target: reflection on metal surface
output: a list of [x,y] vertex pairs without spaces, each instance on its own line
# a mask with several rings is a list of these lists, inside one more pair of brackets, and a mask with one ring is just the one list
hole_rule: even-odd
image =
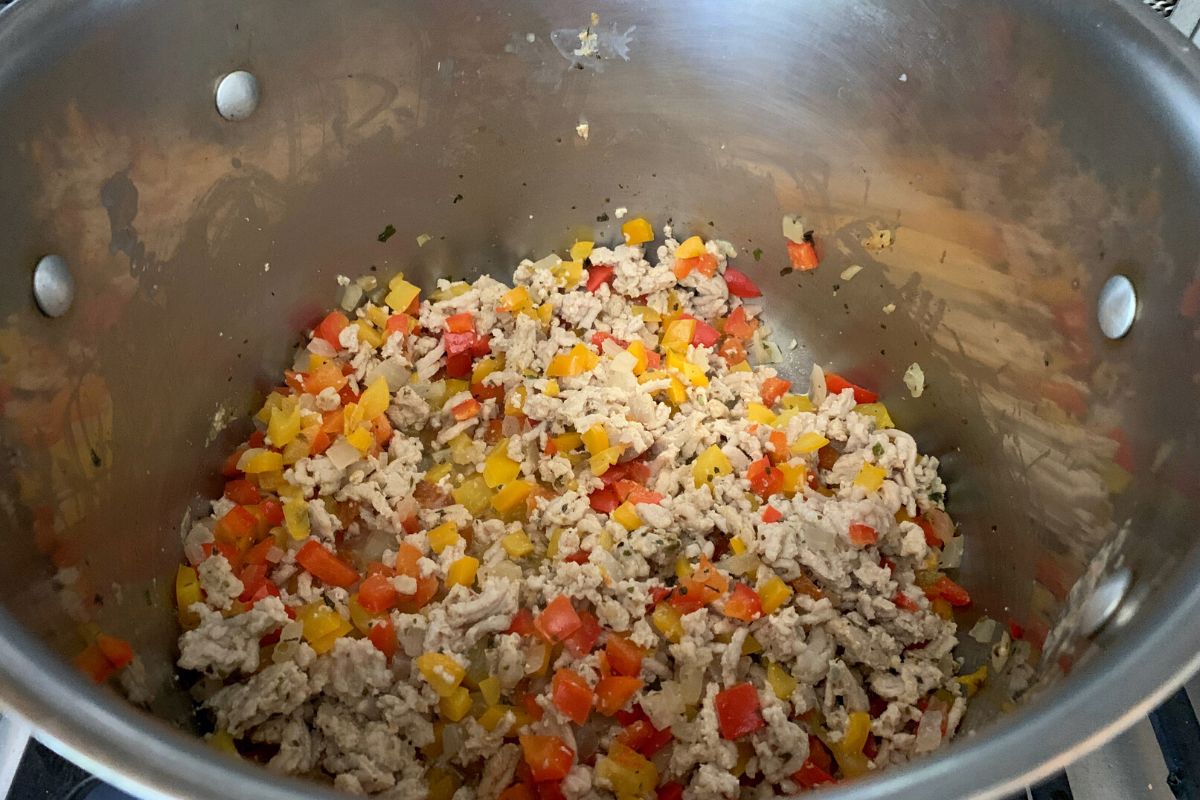
[[1080,615],[1079,631],[1082,636],[1093,636],[1113,617],[1130,588],[1132,576],[1128,569],[1122,569],[1102,580],[1084,602]]
[[47,255],[40,259],[33,272],[33,292],[35,300],[42,312],[51,317],[60,317],[68,311],[74,299],[75,283],[69,267],[65,259],[57,255]]
[[228,74],[219,81],[215,93],[215,105],[221,116],[230,121],[239,121],[247,119],[257,109],[260,98],[258,81],[254,75],[244,70],[240,70]]
[[1109,278],[1102,286],[1099,297],[1097,313],[1098,321],[1102,332],[1108,339],[1119,339],[1126,335],[1133,325],[1137,309],[1137,299],[1133,284],[1126,276],[1118,274]]

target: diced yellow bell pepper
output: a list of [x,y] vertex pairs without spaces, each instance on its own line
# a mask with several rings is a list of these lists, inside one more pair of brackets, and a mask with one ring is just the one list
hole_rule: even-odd
[[445,398],[447,399],[463,392],[469,391],[469,383],[466,379],[448,378],[445,381]]
[[527,395],[527,391],[524,385],[522,384],[515,387],[516,388],[505,397],[505,414],[510,416],[523,417],[523,408]]
[[544,389],[544,394],[550,397],[558,397],[560,393],[560,388],[558,382],[552,378],[546,381]]
[[515,559],[523,558],[533,553],[534,549],[533,543],[528,535],[523,531],[518,531],[504,536],[499,540],[502,547],[510,558]]
[[369,611],[362,607],[358,600],[358,595],[354,594],[350,596],[347,604],[350,615],[350,620],[354,627],[361,633],[365,635],[369,633],[372,624],[374,620],[378,619],[380,615]]
[[886,407],[883,403],[875,402],[876,403],[858,404],[854,409],[857,413],[874,418],[878,428],[883,429],[888,429],[896,427]]
[[251,448],[243,453],[238,462],[237,467],[247,474],[254,474],[281,470],[283,466],[282,457],[280,453],[260,448]]
[[658,771],[654,764],[630,748],[617,742],[613,742],[606,757],[601,758],[596,762],[595,773],[597,777],[606,780],[619,800],[634,800],[654,797],[658,779]]
[[576,432],[569,432],[558,436],[552,437],[555,447],[559,453],[565,453],[573,451],[579,448],[583,443],[582,436]]
[[451,492],[455,502],[462,505],[476,518],[481,517],[488,509],[493,499],[494,494],[488,486],[481,475],[474,475],[455,488]]
[[364,426],[360,426],[346,436],[345,439],[357,450],[361,453],[366,453],[375,442],[374,437],[369,429]]
[[456,524],[451,521],[446,521],[428,531],[427,538],[430,549],[437,554],[441,554],[445,549],[458,543],[461,539]]
[[683,354],[676,352],[668,352],[666,359],[667,368],[680,372],[690,385],[703,387],[709,385],[709,380],[706,375],[704,368],[690,361]]
[[433,722],[433,730],[434,740],[428,744],[421,747],[420,751],[425,758],[433,761],[442,755],[444,748],[443,736],[446,723],[442,720],[438,719]]
[[196,569],[187,565],[180,565],[177,570],[175,585],[176,601],[179,620],[185,628],[195,627],[199,622],[198,616],[189,609],[195,603],[202,602],[202,593]]
[[768,425],[774,425],[777,419],[777,415],[764,405],[760,403],[752,402],[747,405],[747,417],[751,422]]
[[277,392],[272,392],[266,398],[262,407],[255,415],[255,419],[263,423],[268,423],[274,411],[282,407],[290,400],[295,404],[295,399]]
[[365,342],[373,348],[378,348],[382,346],[385,340],[383,334],[366,320],[358,320],[355,324],[358,331],[358,338],[360,342]]
[[635,363],[632,370],[635,375],[640,375],[644,373],[648,366],[648,360],[647,349],[644,343],[639,339],[635,339],[630,344],[626,351],[635,357]]
[[214,749],[219,751],[241,757],[240,756],[233,737],[228,730],[220,729],[208,735],[205,740],[208,745]]
[[463,433],[459,433],[447,443],[450,451],[451,461],[455,464],[463,465],[475,463],[475,449],[474,440]]
[[727,475],[732,473],[732,466],[728,458],[717,445],[712,445],[699,455],[693,465],[692,471],[695,487],[699,487],[710,483],[713,478],[720,475]]
[[558,554],[558,546],[562,531],[561,527],[554,526],[549,535],[545,554],[548,559],[554,559]]
[[966,689],[968,697],[973,697],[985,683],[988,677],[988,665],[984,664],[969,674],[957,676],[956,680]]
[[622,224],[621,228],[626,245],[639,245],[654,240],[654,234],[652,226],[645,218],[637,217]]
[[330,358],[313,353],[309,355],[308,372],[311,372],[324,365],[330,362]]
[[792,453],[800,455],[815,452],[830,443],[828,439],[814,432],[804,432],[797,437],[790,447]]
[[552,358],[545,375],[552,378],[577,376],[595,368],[599,362],[599,357],[585,345],[577,342],[567,353],[560,354]]
[[861,776],[869,771],[868,759],[863,752],[867,737],[870,732],[870,714],[864,711],[858,711],[849,713],[849,720],[846,732],[840,741],[830,741],[829,746],[845,777],[851,778]]
[[677,578],[681,580],[688,578],[692,573],[693,570],[691,565],[683,555],[676,557],[674,565],[674,571]]
[[286,501],[283,505],[285,521],[285,526],[292,539],[299,541],[307,538],[310,533],[310,520],[307,502],[302,499],[294,498]]
[[574,287],[582,282],[584,274],[583,264],[581,260],[572,260],[570,261],[564,261],[551,268],[551,272],[559,286],[569,289]]
[[745,740],[736,742],[737,758],[734,766],[730,771],[734,777],[741,778],[755,753],[753,746]]
[[860,469],[854,480],[854,484],[863,488],[868,492],[875,492],[881,487],[887,474],[885,470],[873,464],[868,463],[864,463]]
[[519,476],[521,468],[520,463],[510,458],[507,453],[510,439],[505,438],[500,440],[486,458],[482,475],[487,486],[493,489],[506,484],[514,480]]
[[577,241],[570,247],[570,256],[573,261],[581,262],[588,258],[594,248],[594,243],[590,241]]
[[601,450],[590,457],[589,461],[589,465],[593,475],[600,476],[604,474],[610,468],[618,462],[625,448],[625,445],[616,445]]
[[463,556],[452,563],[447,569],[446,586],[448,588],[457,585],[471,586],[475,581],[479,563],[479,559],[469,556]]
[[667,398],[669,402],[676,406],[682,405],[687,399],[687,392],[685,386],[679,379],[674,376],[670,376],[670,384],[667,389]]
[[798,412],[810,412],[815,411],[815,407],[809,398],[805,395],[789,394],[785,394],[781,399],[781,406],[783,409],[794,410]]
[[296,402],[284,403],[272,410],[268,424],[267,433],[273,446],[283,448],[291,442],[299,435],[301,428],[301,410]]
[[418,656],[415,660],[418,670],[424,679],[440,697],[449,697],[462,682],[466,674],[466,669],[454,657],[441,653],[428,652]]
[[404,312],[420,294],[420,288],[404,280],[403,275],[399,274],[389,282],[389,291],[384,300],[385,304],[392,310],[396,312]]
[[502,687],[499,679],[495,676],[489,676],[479,682],[479,689],[486,705],[490,707],[499,704],[501,697]]
[[506,714],[510,713],[512,710],[508,705],[492,704],[479,716],[477,720],[482,727],[489,732],[493,731],[503,720]]
[[682,625],[680,612],[669,604],[662,603],[656,606],[651,616],[652,623],[655,627],[669,642],[678,643],[681,639],[684,633]]
[[367,319],[376,327],[381,329],[385,328],[389,318],[388,313],[378,306],[372,303],[369,303],[363,308]]
[[365,421],[373,420],[385,412],[390,404],[390,390],[386,378],[380,376],[375,379],[361,395],[358,403]]
[[530,307],[531,301],[528,289],[524,286],[517,286],[504,294],[501,298],[501,303],[498,310],[515,313]]
[[461,780],[457,774],[452,771],[437,767],[430,769],[426,777],[427,792],[424,800],[451,800],[461,786]]
[[302,431],[302,434],[292,439],[288,444],[284,446],[281,454],[284,465],[289,466],[294,464],[301,459],[309,455],[311,447],[311,436],[305,435]]
[[751,655],[762,651],[762,644],[750,633],[743,642],[741,653],[744,656]]
[[458,686],[447,696],[443,697],[439,702],[439,709],[443,718],[450,722],[457,722],[463,719],[471,709],[472,699],[468,690],[464,687]]
[[792,597],[793,591],[779,576],[773,576],[768,580],[757,590],[762,603],[763,614],[770,614],[782,607]]
[[608,551],[612,550],[614,544],[611,532],[607,528],[603,528],[598,535],[598,543],[601,549]]
[[477,361],[473,369],[471,380],[472,384],[477,384],[482,383],[487,376],[495,372],[500,371],[503,367],[503,356],[490,356]]
[[596,424],[592,426],[581,435],[582,442],[589,454],[595,455],[609,447],[609,438],[603,425]]
[[665,325],[661,343],[664,350],[675,352],[686,352],[693,339],[696,328],[696,319],[677,319]]
[[532,492],[533,484],[526,480],[518,479],[505,484],[491,499],[491,505],[498,512],[503,515],[514,511]]
[[660,313],[648,306],[640,305],[633,305],[630,308],[633,313],[642,318],[645,323],[653,323],[660,322],[662,318]]
[[702,255],[706,252],[705,245],[700,236],[692,236],[682,242],[675,251],[675,259],[689,259],[698,257]]
[[296,619],[303,624],[303,636],[313,650],[319,654],[327,652],[332,649],[337,639],[343,637],[353,629],[353,625],[334,610],[319,602],[304,606],[297,613]]
[[734,554],[739,555],[747,551],[747,546],[743,540],[737,536],[731,538],[729,543],[730,549]]
[[778,464],[778,468],[783,476],[782,491],[789,496],[793,495],[804,486],[807,473],[805,465],[788,462]]
[[752,369],[747,361],[741,361],[729,367],[729,372],[752,372]]
[[642,525],[642,521],[639,516],[634,505],[629,500],[622,503],[612,512],[611,517],[629,531],[633,531]]
[[931,601],[931,610],[938,616],[943,619],[949,620],[953,618],[953,606],[944,598],[939,597]]
[[348,434],[359,428],[366,420],[362,409],[358,403],[347,403],[343,408],[343,433]]
[[453,466],[449,463],[443,462],[432,467],[424,474],[423,478],[427,483],[436,484],[451,473]]
[[797,687],[798,681],[782,667],[774,662],[768,662],[766,673],[767,682],[778,699],[783,700],[789,699]]
[[[553,317],[553,307],[550,302],[546,302],[538,306],[534,315],[539,321],[543,327],[548,327]],[[582,278],[576,278],[569,286],[577,285]],[[582,274],[582,268],[580,268],[579,273]]]

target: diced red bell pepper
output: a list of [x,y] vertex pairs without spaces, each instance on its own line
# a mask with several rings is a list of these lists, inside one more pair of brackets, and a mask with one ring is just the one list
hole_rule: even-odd
[[[643,714],[638,718],[631,721],[622,721],[619,713],[616,718],[623,728],[622,732],[615,739],[648,759],[672,741],[673,735],[670,729],[659,730],[655,728]],[[635,705],[635,709],[641,709]]]
[[391,579],[381,574],[375,574],[367,577],[359,587],[358,598],[359,604],[369,612],[380,613],[387,611],[396,605],[399,600],[399,593],[396,589]]
[[610,514],[620,505],[621,501],[617,493],[615,486],[607,486],[593,491],[589,496],[589,501],[592,509],[599,513]]
[[606,642],[605,651],[610,667],[616,674],[633,677],[640,676],[642,664],[647,650],[635,644],[628,638],[616,633],[610,633]]
[[799,770],[790,777],[803,789],[811,789],[826,784],[834,783],[834,778],[830,773],[818,766],[809,759],[804,762]]
[[745,341],[752,337],[758,326],[758,320],[748,320],[744,306],[740,305],[733,310],[725,321],[723,327],[723,332],[727,335]]
[[718,355],[724,359],[729,366],[733,366],[747,360],[747,353],[743,344],[735,338],[727,336],[718,349]]
[[765,723],[760,711],[760,703],[757,689],[750,683],[742,683],[717,693],[714,700],[714,705],[717,715],[718,728],[722,737],[729,740],[737,739],[764,727]]
[[762,296],[761,289],[746,275],[740,271],[730,267],[725,270],[724,277],[729,293],[740,298],[750,298]]
[[393,314],[388,317],[385,327],[386,332],[389,336],[394,333],[408,334],[411,329],[411,318],[406,314],[401,313],[399,314]]
[[773,465],[768,457],[763,457],[751,463],[747,471],[747,476],[752,490],[762,498],[765,499],[779,492],[783,489],[785,477],[782,471]]
[[581,549],[564,558],[564,561],[582,565],[588,563],[590,556],[590,551]]
[[668,599],[668,603],[684,614],[691,613],[710,604],[725,594],[728,589],[728,579],[717,570],[706,557],[702,556],[698,565],[691,575],[681,580]]
[[442,335],[445,352],[448,357],[463,354],[469,354],[475,343],[476,335],[473,331],[452,332],[448,331]]
[[791,388],[791,382],[777,377],[772,376],[765,379],[760,388],[760,395],[765,406],[771,406]]
[[814,244],[809,241],[796,242],[788,240],[787,245],[787,250],[791,266],[794,270],[803,271],[809,271],[819,267],[819,259]]
[[284,524],[284,515],[282,506],[279,501],[273,498],[266,498],[258,505],[267,523],[272,526],[278,526]]
[[585,610],[578,612],[581,622],[580,628],[563,640],[564,647],[576,658],[581,658],[592,652],[603,631],[595,615]]
[[595,703],[597,711],[607,716],[611,716],[626,706],[629,701],[644,685],[642,680],[634,677],[617,675],[611,675],[601,679],[597,684],[595,690]]
[[359,575],[352,567],[320,544],[314,539],[310,539],[296,552],[295,561],[310,573],[326,584],[345,588],[351,586],[359,580]]
[[582,625],[582,620],[572,605],[570,599],[564,595],[557,595],[536,618],[534,625],[548,641],[562,641],[578,630]]
[[514,633],[523,636],[541,635],[534,625],[534,615],[529,609],[521,608],[514,616],[506,633]]
[[261,496],[257,487],[246,479],[235,479],[226,483],[223,494],[228,499],[239,505],[253,505],[261,502]]
[[405,576],[413,578],[417,583],[417,591],[411,595],[401,595],[396,608],[404,613],[413,613],[428,603],[438,590],[438,579],[432,575],[422,575],[419,563],[423,552],[409,542],[402,542],[397,549],[394,571],[397,576]]
[[447,317],[445,321],[445,327],[446,331],[453,333],[475,332],[475,323],[473,315],[469,312],[462,312]]
[[486,356],[491,352],[490,347],[491,335],[487,334],[482,336],[477,336],[471,348],[471,354],[476,358],[481,358]]
[[1013,639],[1019,640],[1024,638],[1025,631],[1023,626],[1014,621],[1009,621],[1008,626],[1010,634]]
[[692,344],[697,346],[714,347],[719,339],[719,334],[716,328],[701,320],[695,320],[696,324],[692,339]]
[[748,622],[762,616],[762,604],[760,596],[751,588],[745,584],[736,581],[733,586],[732,594],[725,601],[723,612],[725,616],[742,621]]
[[575,752],[558,737],[543,735],[521,735],[519,739],[525,763],[529,766],[534,782],[559,781],[566,777],[574,761]]
[[682,800],[684,789],[683,785],[677,782],[672,781],[664,784],[656,789],[656,800]]
[[258,527],[258,520],[246,506],[236,505],[219,519],[214,529],[214,537],[218,542],[237,543],[248,540],[253,537]]
[[933,585],[926,589],[926,594],[930,599],[941,598],[945,600],[955,607],[964,607],[971,604],[971,599],[967,590],[943,574],[937,578]]
[[772,523],[780,521],[783,517],[782,513],[772,505],[766,505],[761,516],[764,523]]
[[601,331],[593,334],[591,338],[592,344],[603,354],[603,345],[605,341],[612,341],[622,349],[628,348],[630,343],[627,341],[614,336],[610,333]]
[[368,633],[368,638],[375,647],[385,655],[386,659],[390,662],[397,651],[398,644],[394,626],[390,618],[385,616],[370,626]]
[[480,413],[481,409],[480,403],[472,397],[467,399],[456,405],[451,409],[451,413],[454,419],[461,422],[474,417]]
[[265,563],[252,563],[244,565],[239,576],[244,588],[238,599],[243,602],[249,602],[262,588],[267,581],[268,568]]
[[634,504],[642,503],[659,504],[665,497],[660,493],[646,489],[636,481],[621,479],[616,482],[614,486],[618,499],[622,502],[628,501]]
[[257,430],[252,432],[248,440],[248,444],[253,448],[260,448],[265,446],[265,437],[266,435],[264,431]]
[[929,519],[922,515],[914,520],[922,530],[924,534],[925,541],[928,547],[932,547],[941,548],[944,544],[941,538],[936,534],[935,529],[932,523]]
[[609,468],[601,477],[602,483],[606,486],[611,486],[622,480],[629,480],[644,485],[649,480],[650,474],[649,467],[640,458],[616,464]]
[[910,611],[919,611],[920,607],[917,603],[905,594],[901,592],[897,592],[891,600],[899,609]]
[[253,546],[244,554],[243,561],[244,564],[266,564],[269,552],[276,546],[273,538],[267,537]]
[[535,784],[537,792],[537,800],[567,800],[560,782],[554,782],[548,781]]
[[849,527],[849,537],[851,542],[856,545],[862,547],[872,545],[876,543],[878,539],[877,531],[870,526],[860,523],[852,523]]
[[600,286],[606,283],[610,283],[615,278],[615,267],[604,265],[593,265],[587,269],[587,276],[586,288],[588,292],[596,292]]
[[473,359],[470,352],[462,352],[451,356],[447,356],[445,366],[445,376],[451,378],[466,378],[471,374]]
[[565,716],[580,725],[585,723],[590,713],[593,702],[593,692],[584,678],[575,671],[566,668],[557,670],[552,679],[551,698],[556,708]]
[[540,800],[537,795],[536,790],[527,783],[518,782],[504,789],[499,795],[497,800]]
[[337,351],[343,349],[339,339],[340,332],[349,326],[349,321],[345,314],[337,310],[328,314],[316,327],[313,332],[313,337],[321,339],[327,342]]
[[878,399],[878,394],[874,392],[852,383],[841,376],[834,373],[826,372],[825,377],[827,388],[830,394],[839,394],[848,388],[853,390],[855,402],[859,404],[875,403]]

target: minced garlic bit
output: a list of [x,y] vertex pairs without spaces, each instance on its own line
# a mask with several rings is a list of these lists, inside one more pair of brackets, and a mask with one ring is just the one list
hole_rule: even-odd
[[582,139],[586,141],[589,137],[590,131],[589,123],[585,121],[581,121],[575,128],[576,134]]
[[906,370],[903,377],[904,383],[908,388],[912,397],[918,398],[923,394],[925,386],[925,376],[923,371],[919,364],[914,361]]
[[893,303],[889,303],[882,307],[883,313],[889,315],[895,312],[897,306]]
[[862,271],[863,267],[859,265],[852,265],[841,272],[840,276],[842,280],[849,281],[853,279],[858,273]]
[[[576,240],[566,252],[517,264],[511,286],[484,275],[470,282],[440,279],[428,294],[401,275],[375,283],[340,280],[343,307],[320,320],[254,418],[255,433],[226,462],[224,492],[188,530],[175,586],[181,624],[179,667],[199,675],[213,745],[264,761],[276,772],[324,777],[346,792],[449,800],[459,786],[495,797],[523,776],[576,798],[653,797],[662,783],[679,783],[688,798],[796,794],[812,741],[855,742],[853,757],[827,762],[833,778],[850,779],[937,747],[958,728],[971,682],[955,680],[953,607],[970,599],[942,570],[924,529],[948,530],[937,459],[922,455],[869,389],[815,367],[805,396],[767,364],[783,358],[761,317],[761,290],[735,266],[730,243],[693,236],[653,247],[654,227],[641,217],[624,222],[621,246]],[[873,719],[865,710],[868,691],[888,708]],[[871,735],[875,764],[860,754]]]

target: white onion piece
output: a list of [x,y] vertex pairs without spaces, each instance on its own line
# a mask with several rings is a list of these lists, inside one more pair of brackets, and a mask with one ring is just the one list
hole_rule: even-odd
[[413,390],[427,402],[440,401],[445,392],[445,380],[438,380],[430,382],[419,381],[411,385]]
[[442,737],[443,753],[448,759],[452,759],[458,753],[462,746],[464,739],[463,731],[461,726],[457,724],[448,724],[443,728]]
[[823,369],[815,363],[812,368],[810,379],[810,389],[809,396],[813,405],[819,408],[826,398],[828,394],[827,385]]
[[519,418],[507,415],[503,419],[501,425],[501,432],[503,436],[510,437],[520,433],[522,424]]
[[721,561],[719,566],[729,572],[743,576],[752,574],[756,572],[761,563],[760,559],[752,553],[744,552],[744,553],[731,555]]
[[375,365],[367,372],[365,381],[368,386],[381,377],[385,379],[389,388],[394,388],[408,385],[411,373],[399,359],[390,358],[382,361]]
[[351,284],[343,289],[340,306],[343,310],[349,312],[355,310],[362,299],[364,294],[363,288],[357,284]]
[[958,568],[961,564],[964,550],[965,537],[954,537],[946,541],[939,558],[940,565],[945,568],[950,569]]
[[552,253],[540,259],[532,264],[531,270],[548,270],[562,263],[562,259],[557,255]]
[[190,564],[197,565],[205,559],[205,555],[203,545],[215,540],[212,531],[202,523],[197,523],[191,527],[184,541],[184,552]]
[[322,338],[314,337],[308,344],[306,348],[310,353],[329,358],[335,356],[337,351],[329,342]]
[[932,508],[923,514],[929,521],[933,528],[935,535],[945,543],[955,536],[956,527],[948,513],[941,509],[936,508]]
[[704,686],[704,670],[692,662],[685,662],[678,665],[678,677],[679,691],[684,703],[693,705],[698,703]]
[[298,349],[293,358],[292,369],[297,372],[307,372],[310,365],[310,351],[305,348]]
[[806,227],[804,221],[799,215],[793,214],[787,214],[782,217],[782,233],[785,238],[795,243],[800,243],[805,241]]
[[523,575],[522,568],[518,565],[511,561],[503,560],[490,567],[488,570],[489,574],[495,577],[504,578],[508,580],[518,582],[522,581]]
[[904,382],[908,388],[912,397],[919,398],[923,394],[925,386],[925,376],[923,371],[919,364],[914,361],[906,370],[903,377]]
[[326,455],[334,467],[339,470],[344,470],[352,464],[360,460],[361,454],[355,447],[346,440],[344,436],[340,436],[327,450]]
[[995,633],[996,625],[996,621],[988,617],[983,617],[973,626],[968,635],[976,641],[982,644],[990,643]]
[[812,525],[814,526],[806,526],[803,530],[803,539],[806,544],[818,550],[825,552],[832,552],[836,547],[836,538],[834,533],[830,530],[822,526]]
[[398,519],[403,520],[408,519],[416,515],[420,511],[420,506],[417,500],[410,495],[401,499],[395,503],[394,508],[395,513]]
[[941,708],[936,706],[937,700],[931,702],[928,708],[921,717],[914,743],[914,752],[920,753],[931,752],[940,746],[942,739],[941,725],[945,716]]

